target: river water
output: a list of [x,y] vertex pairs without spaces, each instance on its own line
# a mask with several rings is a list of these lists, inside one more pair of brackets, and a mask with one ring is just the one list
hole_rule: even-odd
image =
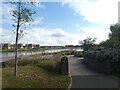
[[[57,52],[71,50],[69,49],[55,49],[51,50],[47,50],[34,52],[35,51],[26,51],[18,52],[18,56],[23,55],[21,56],[30,55],[42,53],[50,53]],[[0,52],[0,62],[3,62],[9,59],[13,59],[15,55],[15,52]],[[83,51],[81,50],[83,49],[78,48],[74,49],[73,50]]]

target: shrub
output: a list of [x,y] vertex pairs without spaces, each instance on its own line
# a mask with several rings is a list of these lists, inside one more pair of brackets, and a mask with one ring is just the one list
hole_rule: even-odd
[[83,52],[81,51],[75,51],[74,54],[74,56],[78,57],[82,57],[83,56]]
[[91,67],[95,68],[96,69],[97,68],[102,71],[102,70],[106,72],[105,69],[106,69],[110,72],[119,72],[120,70],[119,64],[120,65],[119,55],[118,52],[117,54],[115,50],[111,49],[103,49],[101,50],[89,51],[85,51],[83,55],[84,57],[84,62],[90,66]]

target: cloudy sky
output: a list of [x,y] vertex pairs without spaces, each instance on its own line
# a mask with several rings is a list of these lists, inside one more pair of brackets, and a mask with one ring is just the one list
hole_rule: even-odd
[[[26,35],[25,33],[24,37],[19,40],[19,43],[25,43],[23,44],[30,43],[37,43],[41,45],[64,45],[68,44],[77,45],[79,42],[79,40],[83,40],[87,37],[95,38],[94,37],[98,38],[96,43],[98,43],[102,41],[107,39],[110,31],[109,29],[110,25],[118,22],[118,1],[120,0],[63,0],[55,2],[54,0],[47,2],[49,0],[42,0],[40,3],[35,6],[30,8],[36,11],[36,13],[33,17],[35,21],[35,22],[30,25],[31,26],[27,25],[27,30],[25,30]],[[0,3],[0,20],[1,18],[2,22],[0,22],[1,27],[0,28],[0,37],[2,38],[1,43],[15,43],[15,34],[14,32],[15,28],[13,28],[12,23],[13,25],[12,17],[9,13],[13,8],[6,4]],[[40,0],[36,0],[38,1]]]

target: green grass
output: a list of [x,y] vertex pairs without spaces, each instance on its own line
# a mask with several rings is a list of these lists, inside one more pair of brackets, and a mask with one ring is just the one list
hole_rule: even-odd
[[0,67],[0,90],[2,87],[2,69]]
[[2,82],[3,88],[62,88],[67,89],[69,85],[70,81],[70,77],[66,75],[61,75],[55,72],[54,73],[54,69],[53,60],[43,60],[39,62],[38,63],[33,65],[19,66],[18,69],[18,75],[16,77],[14,76],[13,75],[14,68],[12,67],[7,67],[2,69]]

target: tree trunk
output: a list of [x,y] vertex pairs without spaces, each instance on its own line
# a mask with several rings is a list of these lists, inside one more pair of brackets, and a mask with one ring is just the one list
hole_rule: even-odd
[[21,0],[19,3],[18,12],[19,10],[18,15],[17,27],[16,32],[16,36],[15,49],[15,65],[14,76],[17,76],[17,66],[18,62],[17,58],[18,54],[18,34],[19,36],[18,32],[19,34],[20,21],[20,12]]

